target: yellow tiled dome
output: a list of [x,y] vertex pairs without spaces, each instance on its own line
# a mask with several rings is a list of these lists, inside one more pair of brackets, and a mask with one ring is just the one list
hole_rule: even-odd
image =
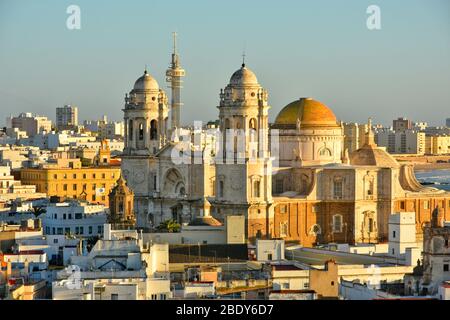
[[293,102],[292,102],[282,109],[275,120],[275,125],[296,125],[299,119],[301,126],[338,126],[337,120],[332,110],[322,103],[311,98],[302,98]]

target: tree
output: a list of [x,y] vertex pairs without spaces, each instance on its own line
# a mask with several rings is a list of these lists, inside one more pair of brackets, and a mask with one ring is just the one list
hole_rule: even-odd
[[42,214],[46,213],[46,211],[44,207],[40,206],[36,206],[32,208],[32,212],[36,218]]
[[161,224],[156,228],[160,231],[164,232],[175,233],[180,231],[181,225],[176,221],[172,219],[159,223]]

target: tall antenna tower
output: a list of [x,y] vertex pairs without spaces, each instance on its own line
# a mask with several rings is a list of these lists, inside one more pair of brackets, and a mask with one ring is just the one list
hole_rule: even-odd
[[171,88],[171,125],[172,133],[176,128],[180,128],[180,115],[181,107],[183,104],[181,101],[181,97],[182,79],[185,75],[185,70],[181,68],[180,61],[176,46],[177,44],[177,33],[173,31],[173,52],[171,56],[172,57],[169,69],[167,69],[166,74],[166,80],[169,84],[169,88]]

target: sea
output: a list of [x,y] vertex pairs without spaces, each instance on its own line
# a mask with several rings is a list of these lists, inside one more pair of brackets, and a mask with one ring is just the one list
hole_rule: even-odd
[[450,191],[450,172],[449,168],[444,170],[439,170],[421,171],[415,172],[416,177],[419,182],[425,185],[445,190]]

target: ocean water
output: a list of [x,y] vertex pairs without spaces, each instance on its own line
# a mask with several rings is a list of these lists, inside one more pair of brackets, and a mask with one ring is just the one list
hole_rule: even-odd
[[424,183],[432,187],[445,190],[450,191],[450,170],[432,170],[428,171],[421,171],[415,172],[416,177],[419,182]]

